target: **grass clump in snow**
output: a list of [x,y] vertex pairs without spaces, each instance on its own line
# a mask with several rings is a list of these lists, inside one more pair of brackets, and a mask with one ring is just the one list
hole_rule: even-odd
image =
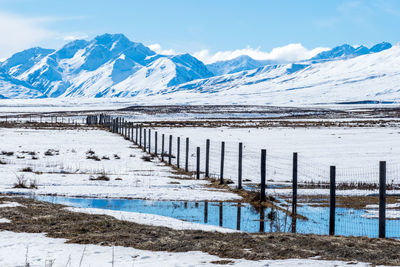
[[89,180],[94,181],[110,181],[110,178],[104,174],[101,175],[96,177],[91,176],[90,178],[89,176]]
[[43,154],[46,156],[50,156],[59,155],[59,150],[49,149]]
[[14,154],[14,152],[11,152],[3,151],[2,150],[1,155],[8,156],[13,156]]
[[20,170],[23,172],[33,172],[33,169],[30,167],[26,167]]

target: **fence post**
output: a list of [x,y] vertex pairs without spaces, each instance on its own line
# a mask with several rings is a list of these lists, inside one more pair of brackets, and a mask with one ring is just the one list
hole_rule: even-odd
[[151,129],[149,129],[148,132],[148,151],[151,155]]
[[165,137],[164,139],[165,135],[163,133],[162,136],[162,143],[161,158],[162,163],[164,160],[164,155],[165,141]]
[[131,124],[131,140],[133,143],[134,139],[134,132],[133,121]]
[[139,147],[142,147],[142,126],[139,126]]
[[206,141],[206,153],[205,157],[206,155],[205,170],[205,177],[209,178],[209,161],[210,145],[210,141],[208,138]]
[[158,139],[157,141],[158,137],[158,133],[156,130],[155,135],[155,148],[154,151],[156,157],[157,155],[157,151]]
[[186,172],[190,171],[188,169],[189,153],[189,138],[186,138],[186,145],[185,147],[186,151],[185,156],[186,158],[185,163],[185,172]]
[[220,171],[220,183],[218,184],[222,185],[224,182],[223,178],[224,170],[224,164],[225,148],[225,142],[223,142],[225,141],[221,142],[221,154]]
[[265,188],[266,174],[266,151],[267,150],[263,149],[261,151],[261,182],[260,201],[263,202],[266,200]]
[[172,159],[172,135],[169,135],[169,155],[168,164],[171,165]]
[[336,167],[334,166],[330,166],[330,207],[329,226],[329,235],[335,235],[335,218],[336,198],[336,194],[335,196],[336,188],[336,181],[335,183],[336,177]]
[[238,189],[242,189],[242,157],[243,145],[240,141],[239,145],[238,158]]
[[386,234],[386,161],[380,161],[379,170],[379,238],[385,238]]
[[138,126],[136,123],[135,129],[136,133],[135,134],[135,142],[137,146],[138,143]]
[[180,137],[177,137],[177,168],[180,168]]
[[143,149],[146,153],[146,142],[147,138],[146,137],[146,133],[147,131],[145,127],[143,130],[143,143],[144,147],[143,145]]
[[196,155],[197,153],[196,164],[196,178],[199,179],[200,179],[200,147],[197,147],[196,152],[197,152]]
[[293,153],[293,160],[292,179],[292,233],[296,233],[297,213],[297,190],[298,180],[297,182],[298,174],[298,155],[295,151],[295,153]]

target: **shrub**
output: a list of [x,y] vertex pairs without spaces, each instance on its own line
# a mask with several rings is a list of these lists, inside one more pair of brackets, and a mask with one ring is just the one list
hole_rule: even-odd
[[15,182],[13,188],[28,188],[26,184],[26,180],[24,176],[25,175],[16,175],[17,180],[16,184]]

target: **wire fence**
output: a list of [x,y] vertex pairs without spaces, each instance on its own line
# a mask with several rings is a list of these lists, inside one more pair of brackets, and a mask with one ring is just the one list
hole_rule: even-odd
[[[382,237],[382,230],[385,237],[400,238],[400,163],[388,160],[385,170],[384,192],[382,194],[382,171],[378,162],[359,167],[336,166],[333,188],[330,164],[324,159],[311,158],[300,153],[296,154],[296,183],[294,183],[294,154],[267,150],[265,170],[265,191],[268,198],[266,202],[272,202],[272,206],[257,209],[261,231],[276,231],[354,236]],[[211,138],[203,135],[200,128],[195,128],[190,132],[181,133],[179,129],[161,128],[148,128],[122,118],[101,115],[99,116],[89,116],[81,120],[67,120],[63,123],[79,123],[91,125],[100,125],[131,140],[152,156],[156,156],[173,166],[180,174],[190,175],[194,179],[213,179],[217,182],[221,181],[233,190],[237,189],[261,193],[263,172],[262,174],[261,150],[265,148],[253,142],[245,143],[246,136],[237,140],[223,140],[230,134],[228,129],[223,129]],[[55,119],[38,118],[39,122],[55,123]],[[82,170],[83,166],[64,166],[69,170],[77,169]]]

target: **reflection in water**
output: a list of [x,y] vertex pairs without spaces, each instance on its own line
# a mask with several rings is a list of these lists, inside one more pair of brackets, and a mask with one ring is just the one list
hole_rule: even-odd
[[209,202],[205,201],[204,206],[204,223],[207,224],[208,220],[208,203]]
[[221,226],[223,226],[223,204],[221,201],[219,204],[219,226],[223,227]]
[[[160,215],[187,221],[217,226],[219,225],[227,228],[250,232],[270,232],[274,231],[288,232],[292,230],[292,219],[283,211],[278,209],[264,208],[258,211],[253,208],[250,204],[244,203],[204,202],[204,210],[199,208],[202,204],[193,202],[173,201],[153,201],[133,199],[106,199],[78,198],[47,196],[34,196],[38,200],[47,201],[52,203],[83,208],[95,208]],[[377,237],[378,233],[378,220],[362,217],[367,214],[365,210],[360,210],[341,208],[337,208],[336,218],[336,233],[339,235],[345,235]],[[319,207],[306,205],[298,206],[297,214],[305,216],[309,219],[307,220],[297,218],[296,223],[296,229],[298,233],[328,234],[328,228],[329,208],[325,207]],[[386,225],[387,237],[396,238],[400,238],[400,220],[387,220]]]
[[[264,227],[265,227],[264,223],[265,211],[264,207],[261,207],[260,212],[260,219],[259,232],[263,233],[265,231]],[[271,222],[272,224],[272,219]]]
[[236,230],[240,230],[241,222],[241,205],[242,204],[238,203],[237,208],[237,223]]

